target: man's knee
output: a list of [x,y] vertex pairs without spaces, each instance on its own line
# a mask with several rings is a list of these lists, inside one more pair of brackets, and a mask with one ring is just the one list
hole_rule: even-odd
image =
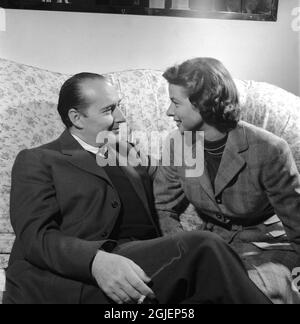
[[182,232],[176,235],[188,248],[189,249],[194,249],[198,247],[214,250],[226,247],[228,247],[228,246],[224,240],[219,236],[213,233],[205,231],[193,231],[191,232]]

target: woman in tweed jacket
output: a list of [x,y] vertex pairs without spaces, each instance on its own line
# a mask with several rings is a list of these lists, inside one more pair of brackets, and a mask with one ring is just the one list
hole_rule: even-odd
[[[187,131],[195,132],[200,131],[204,132],[204,173],[198,177],[186,177],[187,166],[160,166],[154,185],[156,204],[161,224],[165,231],[181,230],[179,215],[190,201],[193,204],[203,222],[202,230],[209,230],[222,236],[239,253],[253,281],[276,303],[292,303],[298,300],[297,286],[292,285],[292,273],[297,275],[300,265],[300,176],[288,144],[282,139],[262,129],[241,121],[238,91],[232,77],[220,61],[210,58],[198,58],[170,68],[163,75],[169,83],[171,104],[167,114],[174,119],[178,127],[177,133],[182,135]],[[171,149],[171,154],[176,156],[176,150]]]

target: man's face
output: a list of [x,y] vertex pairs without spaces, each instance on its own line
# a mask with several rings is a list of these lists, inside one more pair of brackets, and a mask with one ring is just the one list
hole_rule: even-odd
[[82,130],[86,138],[91,142],[96,143],[96,139],[98,134],[103,131],[111,131],[117,135],[119,132],[119,125],[126,121],[118,106],[121,100],[115,88],[104,80],[97,79],[95,80],[86,80],[81,86],[82,95],[83,95],[87,103],[87,108],[82,113],[81,124],[82,122]]
[[168,117],[173,117],[179,129],[182,134],[186,131],[200,131],[204,123],[200,113],[191,103],[188,96],[185,88],[181,86],[169,84],[169,91],[171,102],[171,104],[167,112]]

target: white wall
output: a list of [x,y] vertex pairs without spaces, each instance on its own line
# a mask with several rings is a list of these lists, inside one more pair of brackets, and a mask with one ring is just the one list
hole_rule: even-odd
[[300,0],[280,0],[279,17],[278,22],[262,22],[222,20],[143,16],[49,12],[6,10],[7,32],[0,32],[0,56],[9,59],[59,72],[74,73],[85,70],[103,73],[113,71],[136,68],[145,68],[164,69],[170,65],[188,58],[198,56],[211,56],[221,59],[237,78],[265,81],[275,84],[300,95],[299,74],[299,36],[300,32],[293,31],[291,27],[293,17],[291,13],[293,8],[300,5]]
[[298,95],[300,95],[300,0],[298,0],[298,8],[297,25],[297,31],[296,31],[298,35]]

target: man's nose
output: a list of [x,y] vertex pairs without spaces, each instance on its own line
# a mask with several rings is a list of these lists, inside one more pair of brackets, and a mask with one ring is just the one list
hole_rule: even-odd
[[172,117],[174,116],[174,104],[172,103],[167,111],[167,116]]
[[114,111],[113,116],[114,118],[114,122],[119,124],[127,122],[126,121],[126,119],[124,115],[119,108],[116,108]]

